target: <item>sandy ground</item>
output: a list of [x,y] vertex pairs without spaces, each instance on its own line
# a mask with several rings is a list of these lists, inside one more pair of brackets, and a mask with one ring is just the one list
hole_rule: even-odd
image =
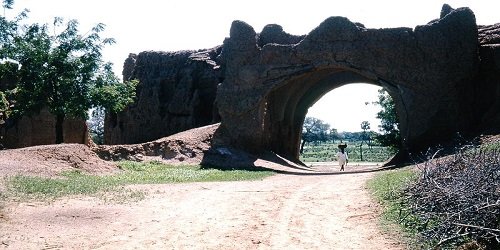
[[[316,163],[303,166],[291,163],[275,155],[271,155],[271,161],[234,155],[235,159],[250,159],[255,166],[277,170],[283,173],[258,181],[148,185],[132,186],[148,194],[142,201],[123,204],[109,203],[95,197],[68,197],[49,202],[16,202],[13,198],[1,199],[5,190],[4,179],[17,174],[56,177],[63,171],[76,170],[91,174],[111,174],[120,171],[114,163],[102,159],[127,159],[144,160],[148,157],[160,161],[199,164],[210,146],[210,140],[219,125],[215,124],[191,130],[143,144],[90,147],[74,144],[50,145],[0,151],[0,248],[13,249],[404,249],[405,245],[393,240],[394,236],[382,233],[378,227],[379,209],[366,190],[366,183],[381,166],[374,164],[348,164],[345,172],[339,173],[337,165],[330,163]],[[500,142],[500,135],[481,138],[482,142]]]
[[377,166],[352,166],[343,175],[327,164],[313,166],[309,173],[280,174],[258,181],[149,185],[142,185],[133,187],[149,193],[144,200],[125,204],[107,204],[98,198],[88,197],[65,198],[49,203],[24,203],[8,202],[4,208],[4,218],[0,218],[0,248],[13,249],[237,249],[403,249],[404,246],[392,240],[390,235],[382,234],[378,226],[379,209],[371,199],[365,187],[365,182],[373,176],[374,172],[358,173],[348,173],[352,170],[370,170]]

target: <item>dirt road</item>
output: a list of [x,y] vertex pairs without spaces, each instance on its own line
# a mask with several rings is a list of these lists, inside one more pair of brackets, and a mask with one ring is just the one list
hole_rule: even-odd
[[[15,249],[149,249],[400,249],[404,247],[392,241],[388,235],[383,235],[377,227],[377,209],[365,188],[365,183],[374,173],[338,174],[334,173],[330,175],[290,175],[280,174],[260,181],[148,185],[133,187],[149,192],[145,200],[126,204],[106,204],[97,198],[82,197],[61,199],[50,204],[42,203],[8,203],[4,210],[6,218],[0,220],[0,248]],[[328,166],[318,166],[316,170],[331,171]]]

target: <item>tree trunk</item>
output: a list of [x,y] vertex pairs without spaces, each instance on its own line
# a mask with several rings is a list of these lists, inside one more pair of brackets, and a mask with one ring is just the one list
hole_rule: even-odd
[[360,149],[360,161],[363,161],[363,157],[362,146],[363,145],[361,142]]
[[300,147],[300,152],[299,150],[300,154],[303,154],[304,146],[304,145],[306,141],[304,140],[303,140]]
[[57,115],[56,116],[56,124],[55,128],[56,138],[56,144],[59,144],[64,142],[63,129],[63,125],[65,117],[65,115],[63,114],[59,114]]

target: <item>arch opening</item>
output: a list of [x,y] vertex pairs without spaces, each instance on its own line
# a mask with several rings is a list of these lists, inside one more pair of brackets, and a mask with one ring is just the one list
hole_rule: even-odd
[[[329,162],[335,159],[337,150],[337,144],[342,142],[348,145],[347,150],[350,162],[384,162],[394,156],[394,149],[399,148],[399,122],[395,113],[392,99],[382,87],[376,85],[363,83],[351,83],[334,89],[328,92],[309,108],[303,125],[300,148],[300,160],[305,163],[310,162]],[[380,113],[385,119],[377,118]]]
[[300,148],[302,132],[302,127],[309,108],[312,106],[327,93],[342,86],[357,83],[364,83],[381,87],[385,89],[394,100],[400,123],[400,128],[402,132],[406,125],[402,122],[401,118],[405,116],[401,96],[400,96],[396,85],[392,85],[387,82],[367,77],[357,72],[347,69],[330,69],[318,70],[313,72],[309,72],[289,80],[271,90],[265,99],[264,122],[264,130],[268,131],[264,145],[268,145],[268,149],[279,155],[295,162],[299,162]]
[[382,121],[376,117],[381,108],[376,103],[383,88],[377,85],[360,82],[358,83],[347,84],[337,88],[333,89],[326,93],[316,102],[309,108],[306,117],[312,117],[317,118],[330,125],[339,132],[356,132],[360,131],[360,123],[363,121],[368,121],[372,130],[377,131]]

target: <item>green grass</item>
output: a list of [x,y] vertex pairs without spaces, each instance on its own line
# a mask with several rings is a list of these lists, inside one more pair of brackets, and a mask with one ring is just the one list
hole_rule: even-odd
[[408,205],[403,198],[404,189],[411,183],[416,180],[418,173],[414,170],[406,168],[396,170],[386,171],[377,174],[375,177],[368,181],[367,185],[373,196],[383,207],[382,218],[381,222],[384,229],[388,231],[395,231],[399,232],[403,239],[413,245],[418,241],[415,237],[418,229],[414,226],[419,224],[417,218],[412,214]]
[[[337,143],[326,142],[328,143],[315,144],[311,143],[304,147],[304,152],[300,156],[300,160],[304,162],[322,162],[335,161],[338,150]],[[362,146],[363,156],[363,162],[383,162],[387,160],[396,153],[391,149],[387,147],[377,146],[368,147],[366,144]],[[348,146],[347,150],[349,157],[349,162],[361,162],[360,148],[359,147],[360,143],[358,142],[347,142]]]
[[481,145],[480,149],[486,151],[500,151],[500,142],[492,142],[494,143],[485,144]]
[[126,188],[125,185],[140,184],[152,184],[196,182],[231,181],[254,180],[265,178],[273,174],[271,171],[252,171],[236,170],[226,171],[211,169],[201,169],[200,166],[171,166],[155,162],[143,163],[125,161],[118,164],[124,170],[118,174],[103,176],[88,175],[77,171],[64,172],[57,178],[50,178],[26,176],[16,176],[6,181],[11,194],[19,197],[39,199],[49,199],[72,195],[90,195],[99,194],[106,199],[112,197],[103,193],[112,193],[119,196],[124,199],[139,199],[143,198],[145,194],[138,191],[134,191]]

